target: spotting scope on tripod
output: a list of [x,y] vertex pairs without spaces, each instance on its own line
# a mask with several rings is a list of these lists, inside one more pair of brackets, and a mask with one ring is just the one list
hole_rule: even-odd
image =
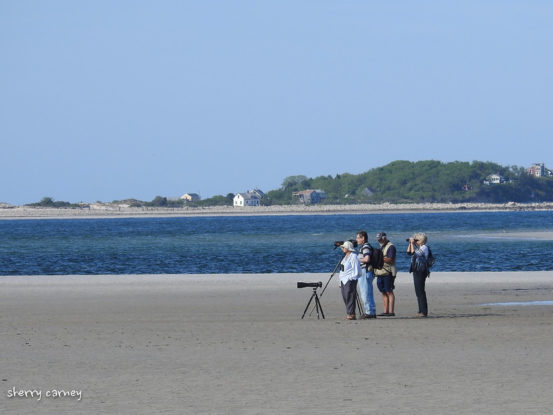
[[[339,272],[342,261],[346,254],[342,254],[332,273],[318,297],[322,297],[326,290],[330,282],[336,273]],[[356,302],[359,314],[359,315],[363,316],[365,313],[363,306],[360,300],[359,295],[356,295]],[[334,249],[342,245],[345,241],[334,241]],[[350,242],[357,248],[357,242],[351,238]],[[311,311],[309,315],[311,315],[315,309],[315,306]],[[300,284],[298,283],[298,289]],[[309,302],[307,306],[309,308]],[[305,311],[304,314],[305,316]],[[302,318],[303,320],[303,315]]]
[[313,292],[307,304],[301,318],[303,319],[313,299],[315,303],[314,306],[317,312],[317,318],[319,319],[321,314],[323,319],[325,319],[324,313],[317,292],[317,288],[322,288],[322,282],[317,282],[310,283],[302,282],[297,282],[297,288],[302,288],[309,287],[313,288]]

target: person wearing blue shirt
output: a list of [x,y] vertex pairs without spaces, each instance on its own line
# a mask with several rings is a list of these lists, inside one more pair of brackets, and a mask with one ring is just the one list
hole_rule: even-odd
[[364,318],[369,319],[376,318],[376,306],[374,298],[373,284],[374,276],[373,268],[370,262],[372,252],[372,248],[368,241],[368,236],[366,231],[359,231],[356,236],[356,240],[359,247],[358,258],[361,265],[361,275],[358,281],[358,286],[365,313]]

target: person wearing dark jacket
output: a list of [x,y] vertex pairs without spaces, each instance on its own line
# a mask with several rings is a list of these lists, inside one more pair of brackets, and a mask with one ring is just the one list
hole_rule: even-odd
[[409,245],[406,252],[411,256],[411,260],[410,271],[413,275],[413,281],[418,303],[418,310],[417,317],[427,317],[428,313],[428,306],[425,285],[426,279],[429,274],[427,264],[429,254],[429,250],[426,245],[427,241],[427,236],[423,233],[416,233],[409,240]]

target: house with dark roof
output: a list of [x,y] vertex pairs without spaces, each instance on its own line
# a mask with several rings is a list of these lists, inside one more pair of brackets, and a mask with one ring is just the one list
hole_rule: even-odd
[[248,193],[252,193],[257,195],[260,199],[264,199],[266,196],[266,194],[264,192],[257,188],[252,189],[254,190],[248,191]]
[[296,196],[298,203],[309,204],[314,204],[319,203],[326,198],[326,194],[323,190],[317,189],[318,190],[309,189],[307,190],[300,191],[292,193],[295,198]]

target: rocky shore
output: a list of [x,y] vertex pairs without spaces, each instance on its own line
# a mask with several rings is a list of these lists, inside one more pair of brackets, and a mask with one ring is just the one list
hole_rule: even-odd
[[510,202],[502,204],[482,203],[453,203],[377,204],[340,205],[298,205],[276,206],[240,207],[225,206],[169,208],[133,207],[111,204],[97,204],[74,208],[51,208],[20,206],[12,206],[5,204],[0,206],[0,219],[67,218],[153,217],[223,216],[283,215],[343,214],[374,214],[383,213],[426,212],[487,211],[518,211],[541,210],[553,210],[553,202],[531,203],[520,203]]

